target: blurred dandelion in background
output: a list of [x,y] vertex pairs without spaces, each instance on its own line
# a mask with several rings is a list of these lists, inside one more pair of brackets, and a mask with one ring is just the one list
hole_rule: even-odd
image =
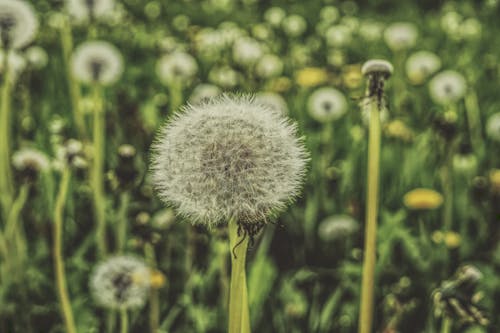
[[0,0],[0,43],[2,49],[19,49],[31,43],[37,32],[39,24],[32,6],[27,2],[19,0]]
[[467,85],[464,77],[459,73],[455,71],[450,70],[446,70],[439,73],[435,75],[429,83],[429,90],[432,100],[436,103],[440,105],[449,105],[450,103],[454,103],[463,98],[466,92]]
[[308,112],[312,118],[320,122],[328,122],[336,120],[343,116],[347,110],[347,101],[343,93],[336,89],[327,87],[316,89],[309,97],[308,100]]

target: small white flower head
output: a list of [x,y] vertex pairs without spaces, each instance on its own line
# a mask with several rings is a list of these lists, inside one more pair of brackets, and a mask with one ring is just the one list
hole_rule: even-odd
[[305,31],[307,28],[307,23],[305,19],[301,16],[299,15],[291,15],[282,20],[282,26],[283,30],[287,36],[292,37],[298,37],[302,35]]
[[278,113],[246,96],[232,96],[224,95],[201,105],[188,105],[179,113],[162,127],[152,147],[152,175],[159,197],[166,203],[176,207],[178,213],[194,222],[211,227],[219,223],[228,221],[233,217],[246,226],[258,225],[285,208],[290,201],[298,195],[305,173],[308,156],[301,138],[297,137],[296,125]]
[[360,37],[369,42],[375,42],[380,41],[383,35],[384,27],[385,26],[381,23],[376,21],[362,21],[360,24],[359,30],[358,32]]
[[263,54],[263,50],[261,44],[256,40],[250,37],[243,37],[240,39],[236,40],[233,46],[233,60],[238,64],[246,66],[250,66],[256,63],[260,58]]
[[142,307],[146,301],[151,281],[150,274],[150,270],[142,260],[132,256],[116,256],[108,259],[98,265],[93,272],[90,279],[90,286],[91,292],[96,302],[101,306],[111,309],[126,309]]
[[79,23],[85,22],[90,20],[112,18],[115,7],[115,0],[66,0],[66,8],[71,17]]
[[288,106],[286,100],[279,94],[271,92],[258,92],[255,97],[255,102],[266,106],[278,112],[283,115],[288,114]]
[[[9,72],[9,77],[11,82],[15,82],[24,70],[26,67],[26,60],[18,53],[14,51],[8,51],[7,65]],[[5,70],[4,67],[5,51],[0,49],[0,73],[4,74]]]
[[384,39],[386,43],[391,50],[396,51],[406,50],[411,48],[415,46],[418,36],[418,30],[416,26],[412,23],[408,22],[398,22],[392,24],[385,29],[384,34]]
[[372,59],[367,61],[363,64],[363,65],[361,69],[362,74],[365,76],[378,75],[382,75],[385,79],[391,76],[393,72],[393,67],[391,63],[385,60],[381,59]]
[[239,72],[235,71],[232,67],[228,66],[221,66],[219,67],[215,67],[210,70],[209,75],[209,81],[221,87],[226,88],[232,88],[236,86],[240,81],[241,76]]
[[341,25],[334,25],[326,30],[325,35],[327,45],[334,47],[342,47],[348,45],[352,41],[352,37],[351,30],[347,26]]
[[18,151],[14,152],[12,159],[12,163],[15,169],[23,173],[27,173],[35,175],[48,170],[50,166],[50,162],[47,155],[38,150],[30,148],[25,148]]
[[205,84],[200,84],[195,87],[189,98],[189,103],[194,104],[198,104],[215,97],[221,94],[221,90],[218,86],[211,84],[203,83]]
[[499,142],[500,142],[500,112],[497,112],[489,117],[486,123],[486,133],[489,138],[494,141]]
[[170,85],[176,82],[182,83],[184,84],[191,81],[199,69],[196,60],[189,53],[178,51],[173,53],[162,56],[158,61],[156,69],[157,74],[161,82],[165,85]]
[[264,18],[266,22],[267,22],[274,27],[279,27],[286,16],[286,12],[280,7],[270,7],[264,14]]
[[329,23],[333,23],[338,20],[340,16],[340,12],[337,7],[333,6],[324,6],[320,11],[320,19],[324,22]]
[[418,84],[422,83],[433,74],[440,69],[441,65],[441,59],[435,54],[431,52],[427,51],[419,51],[414,53],[407,59],[406,64],[406,72],[408,77],[412,83]]
[[462,74],[455,71],[450,70],[446,70],[441,72],[433,77],[429,83],[429,87],[430,95],[433,101],[438,104],[443,105],[447,105],[456,102],[465,96],[467,86],[466,81]]
[[0,49],[18,49],[23,47],[30,43],[34,38],[38,29],[38,21],[35,15],[35,11],[28,2],[19,0],[0,0]]
[[467,18],[460,26],[461,30],[460,31],[461,36],[466,40],[479,40],[481,36],[482,28],[481,22],[478,19],[474,18]]
[[334,121],[343,116],[347,110],[347,101],[343,93],[334,88],[324,87],[316,90],[308,97],[307,108],[311,117],[316,120],[323,123]]
[[123,59],[119,50],[111,44],[105,41],[88,41],[79,45],[74,52],[72,56],[72,70],[76,79],[87,84],[95,84],[110,85],[116,82],[121,76],[123,72]]
[[318,234],[319,238],[326,242],[338,240],[343,239],[350,236],[355,233],[359,230],[359,223],[352,217],[348,215],[333,215],[328,217],[319,224],[318,230]]
[[36,46],[32,46],[25,51],[25,55],[29,65],[33,68],[36,69],[41,69],[45,67],[48,63],[48,57],[47,53],[42,47]]
[[284,66],[283,62],[279,56],[272,54],[266,54],[259,59],[256,65],[255,71],[258,76],[262,78],[269,78],[281,75],[283,71]]

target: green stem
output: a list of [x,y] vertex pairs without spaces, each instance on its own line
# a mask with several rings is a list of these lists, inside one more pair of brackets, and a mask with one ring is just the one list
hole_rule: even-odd
[[378,204],[379,180],[380,167],[379,163],[380,159],[381,133],[378,104],[376,100],[372,100],[369,104],[370,108],[369,143],[368,152],[367,189],[367,206],[366,215],[365,238],[364,257],[362,281],[362,289],[361,304],[359,322],[359,333],[371,333],[372,329],[374,289],[376,253],[376,236],[377,226]]
[[126,308],[122,308],[120,311],[121,331],[119,332],[124,333],[128,333],[128,316]]
[[100,86],[96,84],[93,88],[93,104],[94,108],[93,131],[93,149],[94,155],[92,175],[92,183],[94,207],[95,213],[97,246],[99,255],[101,258],[107,255],[106,232],[105,203],[104,186],[103,182],[104,166],[105,136],[105,114],[102,102]]
[[[159,307],[159,294],[157,288],[151,288],[149,298],[149,321],[150,329],[151,333],[157,333],[159,325],[160,308]],[[144,248],[146,261],[152,269],[156,269],[157,266],[156,257],[153,245],[149,243],[146,243]]]
[[483,145],[482,131],[481,133],[482,126],[481,122],[479,105],[477,96],[476,91],[472,90],[465,96],[465,103],[471,143],[475,153],[481,153],[482,143]]
[[243,236],[243,240],[238,234],[238,225],[236,219],[232,218],[229,222],[228,226],[229,230],[229,238],[231,257],[231,277],[230,288],[229,311],[229,333],[251,333],[250,326],[248,300],[245,266],[246,260],[246,255],[249,241],[248,237]]
[[73,50],[73,41],[71,29],[71,25],[68,19],[64,19],[63,25],[61,27],[60,35],[67,80],[73,114],[74,119],[79,138],[86,140],[88,137],[87,129],[85,124],[85,120],[80,105],[81,93],[79,84],[75,79],[71,67],[71,54]]
[[452,170],[452,162],[451,158],[452,154],[450,153],[446,160],[442,170],[442,182],[444,199],[443,210],[443,220],[444,232],[452,230],[453,218],[453,184],[451,176]]
[[66,330],[69,333],[77,333],[67,287],[64,265],[63,252],[63,242],[62,238],[63,226],[63,218],[65,202],[67,197],[71,176],[71,171],[67,166],[63,172],[58,194],[56,200],[54,212],[53,235],[54,240],[53,251],[53,256],[55,268],[57,289],[62,312],[64,319]]
[[128,223],[127,212],[130,201],[130,194],[127,190],[121,194],[120,199],[120,206],[118,211],[117,232],[117,249],[119,253],[124,252],[127,235],[127,229]]
[[441,333],[450,333],[451,331],[451,321],[449,317],[448,316],[444,316],[442,322]]
[[10,142],[11,108],[12,86],[11,73],[8,62],[9,52],[7,49],[4,53],[3,69],[4,67],[4,76],[1,88],[0,119],[0,194],[2,213],[4,218],[8,216],[9,209],[13,199],[13,191],[12,174],[10,160]]

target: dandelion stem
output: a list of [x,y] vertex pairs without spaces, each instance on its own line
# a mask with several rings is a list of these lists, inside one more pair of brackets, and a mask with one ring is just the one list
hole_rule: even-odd
[[448,316],[444,316],[442,322],[441,333],[447,333],[451,332],[451,321],[449,317]]
[[12,81],[10,75],[11,75],[8,63],[9,54],[7,50],[4,55],[4,61],[3,66],[5,75],[4,76],[1,88],[0,119],[0,196],[3,216],[7,217],[12,202],[13,190],[11,165],[10,164],[10,135],[11,113],[11,103]]
[[84,117],[80,107],[81,92],[78,83],[74,78],[71,68],[70,59],[73,48],[73,42],[71,30],[71,26],[69,20],[65,18],[60,31],[60,35],[62,48],[68,86],[73,114],[74,119],[78,135],[81,139],[86,140],[88,135]]
[[249,239],[244,236],[238,235],[238,225],[235,217],[229,221],[229,240],[231,252],[231,274],[229,308],[229,333],[250,333],[250,326],[246,278],[245,265]]
[[64,319],[66,330],[69,333],[75,333],[77,332],[74,320],[67,288],[64,265],[62,237],[63,227],[63,217],[65,202],[67,197],[71,176],[71,171],[67,166],[63,172],[62,178],[60,183],[55,205],[54,213],[53,234],[54,243],[53,248],[53,255],[55,268],[57,289],[62,312]]
[[[159,294],[157,288],[151,288],[149,298],[149,321],[150,329],[151,333],[156,333],[158,329],[159,325],[159,317],[160,313],[159,304]],[[150,243],[146,243],[144,247],[145,256],[147,262],[150,267],[156,269],[157,266],[156,257],[153,245]]]
[[120,254],[124,251],[127,235],[127,227],[128,223],[127,212],[130,201],[130,194],[128,191],[124,191],[120,197],[120,206],[118,211],[117,232],[117,249]]
[[379,166],[380,154],[381,134],[379,110],[378,102],[374,99],[369,102],[370,112],[369,138],[368,157],[367,186],[367,203],[365,233],[364,259],[363,268],[361,305],[359,321],[359,333],[372,333],[373,308],[374,289],[376,253],[376,237],[377,225],[378,203],[379,181]]
[[97,223],[96,232],[97,244],[99,256],[103,257],[107,254],[106,235],[105,202],[103,179],[104,167],[104,163],[103,158],[105,146],[105,114],[102,102],[100,86],[96,84],[93,88],[93,104],[94,108],[93,131],[93,148],[94,154],[92,178],[93,195],[96,225]]
[[128,333],[128,316],[126,308],[122,308],[120,311],[121,325],[120,329],[121,329],[120,333]]
[[472,90],[465,96],[465,102],[470,138],[473,149],[475,153],[481,153],[480,149],[481,149],[483,142],[481,130],[482,127],[481,122],[479,106],[476,91]]

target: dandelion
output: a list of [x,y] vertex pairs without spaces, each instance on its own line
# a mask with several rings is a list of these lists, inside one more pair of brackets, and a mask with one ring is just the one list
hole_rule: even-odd
[[331,27],[325,32],[325,36],[327,45],[334,47],[343,47],[349,44],[352,40],[351,29],[343,25],[336,25]]
[[427,51],[419,51],[414,53],[407,59],[406,64],[406,72],[408,77],[412,83],[416,84],[420,84],[441,68],[441,61],[439,57],[435,54],[431,52]]
[[340,13],[337,7],[333,6],[324,6],[320,11],[320,16],[321,20],[327,23],[333,23],[338,20],[339,16],[340,18]]
[[5,50],[8,49],[18,49],[23,47],[30,43],[34,38],[38,29],[38,22],[34,10],[31,5],[27,2],[19,0],[0,0],[0,47]]
[[32,46],[25,51],[25,55],[28,63],[31,67],[38,70],[44,68],[48,63],[48,56],[46,51],[42,47],[36,46]]
[[113,0],[66,0],[66,8],[68,12],[72,18],[76,19],[77,22],[83,22],[96,19],[103,19],[110,18],[114,12],[115,6],[115,1]]
[[360,24],[359,30],[358,32],[361,38],[365,39],[366,41],[373,42],[379,41],[382,37],[383,36],[384,26],[382,23],[374,21],[362,21]]
[[258,92],[255,97],[255,102],[266,106],[273,110],[274,110],[283,115],[286,115],[288,112],[288,106],[286,100],[279,94],[271,92]]
[[205,101],[217,96],[221,94],[221,90],[218,86],[211,84],[210,84],[204,83],[206,84],[201,84],[197,85],[191,94],[189,98],[189,102],[192,104],[197,104],[205,102]]
[[418,31],[416,27],[413,23],[405,22],[398,22],[392,24],[385,29],[384,34],[384,40],[391,50],[396,51],[400,51],[409,49],[415,46],[418,35]]
[[500,142],[500,112],[499,112],[492,114],[488,119],[486,125],[486,133],[489,138],[494,141],[499,142]]
[[14,152],[12,159],[12,163],[15,169],[31,180],[35,179],[37,175],[49,169],[50,167],[50,163],[48,158],[45,154],[38,150],[30,148],[25,148],[18,151]]
[[328,73],[323,68],[311,67],[306,67],[296,72],[295,77],[296,82],[299,86],[308,88],[309,87],[314,87],[320,85],[328,80]]
[[93,272],[90,281],[90,287],[93,297],[99,305],[111,309],[126,309],[142,307],[146,301],[151,282],[150,275],[150,270],[142,260],[131,256],[116,256],[108,259],[97,266]]
[[296,129],[283,118],[269,108],[247,97],[230,97],[225,95],[200,105],[185,107],[183,112],[163,127],[153,147],[152,171],[153,179],[161,199],[177,208],[178,212],[194,222],[212,226],[235,217],[241,222],[250,223],[264,222],[267,217],[283,209],[288,201],[297,194],[304,172],[306,156],[302,143],[295,137]]
[[162,56],[158,61],[156,69],[156,72],[161,82],[167,86],[176,83],[183,83],[191,81],[198,70],[198,66],[196,61],[189,53],[178,51],[173,53]]
[[433,101],[438,104],[443,105],[448,105],[454,103],[463,98],[466,92],[467,85],[464,77],[459,73],[455,71],[450,70],[446,70],[441,72],[432,78],[432,79],[429,83],[429,87],[430,95]]
[[271,7],[264,13],[264,17],[265,21],[275,27],[279,27],[286,16],[286,12],[280,7]]
[[10,83],[13,84],[19,77],[26,67],[26,62],[25,58],[21,56],[18,52],[13,51],[9,51],[8,54],[7,60],[5,60],[5,51],[0,50],[0,73],[5,74],[5,64],[7,64],[8,68],[9,75],[8,75]]
[[410,209],[417,210],[426,210],[435,209],[441,206],[443,202],[443,196],[435,190],[423,188],[417,188],[410,191],[405,194],[403,200],[405,206]]
[[341,239],[348,237],[353,234],[359,230],[359,223],[355,219],[348,215],[333,215],[328,217],[319,224],[318,231],[318,236],[324,241],[333,241]]
[[229,66],[222,66],[218,67],[214,67],[210,70],[209,75],[209,81],[221,87],[226,88],[232,88],[236,86],[240,82],[241,74]]
[[79,45],[74,52],[72,58],[72,69],[74,77],[81,82],[88,84],[93,84],[110,85],[114,83],[121,77],[123,70],[123,59],[119,50],[111,44],[105,41],[88,41]]
[[291,15],[283,19],[282,24],[283,31],[290,37],[298,37],[302,35],[305,31],[307,27],[307,23],[306,21],[302,16],[298,15]]
[[338,119],[346,113],[347,109],[347,101],[343,93],[334,88],[325,87],[315,90],[308,99],[307,106],[308,111],[312,118],[320,122],[330,122]]
[[256,40],[250,37],[243,37],[237,40],[236,40],[233,46],[233,59],[236,63],[241,65],[248,66],[255,64],[259,60],[263,54],[263,49],[260,43]]
[[283,62],[280,57],[273,54],[266,54],[260,58],[255,67],[255,71],[258,76],[262,78],[269,78],[278,76],[282,74],[284,66]]

